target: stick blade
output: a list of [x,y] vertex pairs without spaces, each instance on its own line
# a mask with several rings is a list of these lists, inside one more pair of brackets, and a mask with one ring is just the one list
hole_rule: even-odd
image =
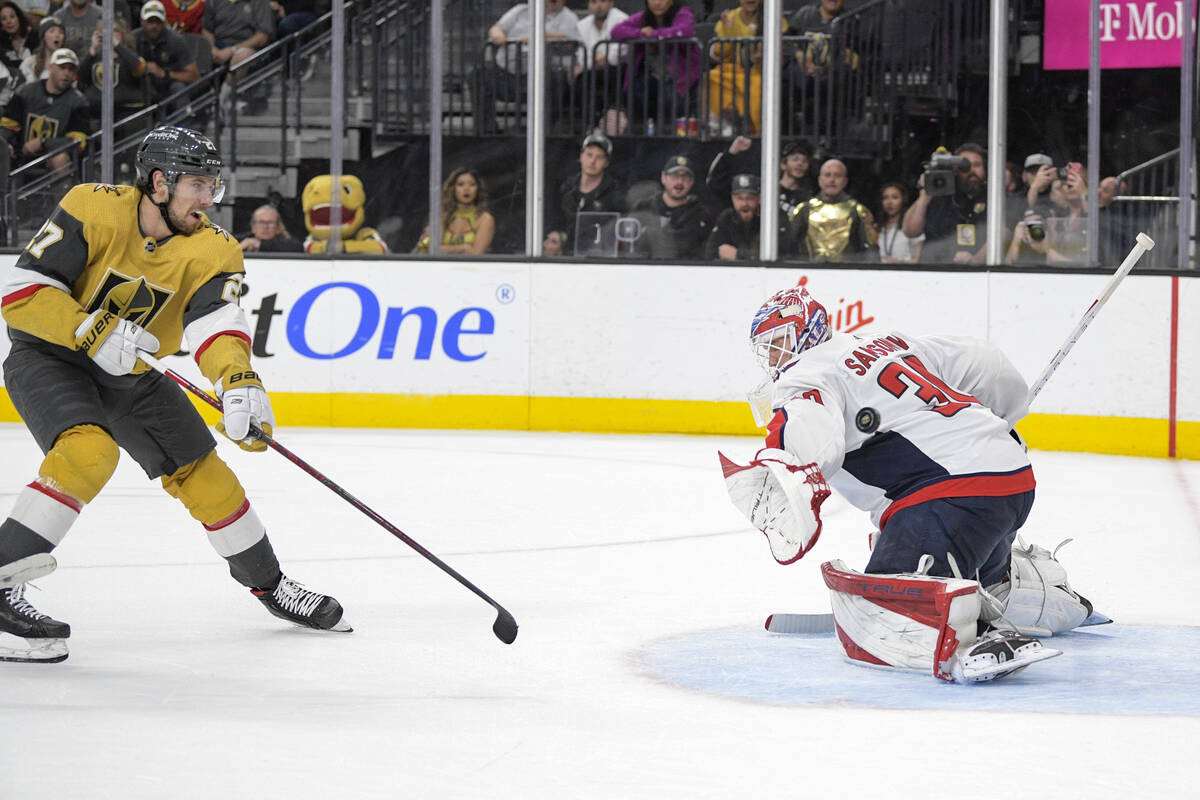
[[493,631],[497,638],[506,644],[512,644],[515,640],[518,630],[518,624],[512,615],[504,609],[500,607],[499,613],[493,627]]

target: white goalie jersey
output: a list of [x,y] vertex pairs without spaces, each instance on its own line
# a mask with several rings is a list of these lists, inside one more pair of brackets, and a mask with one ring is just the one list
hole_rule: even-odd
[[815,462],[831,486],[855,506],[870,513],[873,523],[881,529],[893,511],[935,498],[1010,495],[1034,489],[1034,476],[1024,448],[1009,431],[1028,412],[1026,382],[1000,350],[986,341],[963,337],[911,337],[897,331],[864,336],[834,334],[830,340],[810,349],[783,370],[774,387],[766,447],[788,451],[803,463]]

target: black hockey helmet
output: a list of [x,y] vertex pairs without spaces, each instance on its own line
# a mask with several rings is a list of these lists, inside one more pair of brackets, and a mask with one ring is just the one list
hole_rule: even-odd
[[151,176],[156,169],[162,171],[172,191],[179,176],[183,174],[196,175],[214,178],[216,182],[213,194],[213,203],[219,203],[224,193],[224,185],[220,178],[223,164],[217,147],[209,137],[195,130],[162,124],[148,133],[139,147],[136,156],[136,184],[145,194],[150,194],[153,186]]

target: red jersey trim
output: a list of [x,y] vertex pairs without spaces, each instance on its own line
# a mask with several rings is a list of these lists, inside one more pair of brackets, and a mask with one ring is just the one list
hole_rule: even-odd
[[32,295],[41,289],[52,288],[47,285],[41,284],[35,284],[18,290],[4,296],[0,302],[0,306],[6,306],[11,303],[16,302]]
[[246,342],[248,346],[252,345],[250,337],[243,332],[232,330],[225,330],[217,333],[207,338],[201,346],[197,350],[194,356],[195,362],[199,365],[201,356],[216,339],[222,336],[233,336]]
[[1015,495],[1035,489],[1036,483],[1031,465],[1014,472],[997,475],[986,475],[951,478],[924,487],[896,500],[885,510],[880,520],[881,531],[893,514],[898,511],[930,500],[978,496],[994,497]]
[[70,508],[77,513],[81,512],[84,504],[80,501],[66,494],[36,481],[28,484],[29,487]]

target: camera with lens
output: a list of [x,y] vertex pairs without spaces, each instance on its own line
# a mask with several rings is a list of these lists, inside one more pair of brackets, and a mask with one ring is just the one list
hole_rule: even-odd
[[1040,242],[1044,240],[1046,236],[1046,224],[1044,218],[1031,209],[1024,211],[1024,221],[1030,240],[1036,242]]
[[949,154],[944,148],[939,148],[923,166],[924,172],[924,185],[925,191],[930,197],[953,195],[956,189],[955,172],[965,172],[970,170],[970,161],[964,157]]

